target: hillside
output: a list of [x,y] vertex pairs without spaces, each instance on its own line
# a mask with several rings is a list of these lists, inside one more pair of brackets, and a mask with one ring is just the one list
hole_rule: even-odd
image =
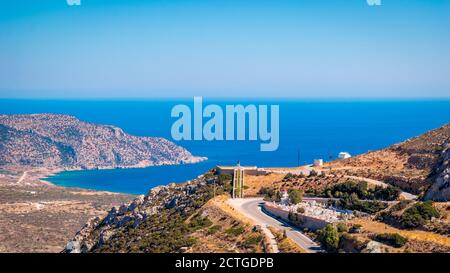
[[173,184],[154,188],[145,196],[140,196],[130,203],[117,207],[113,207],[104,219],[96,218],[91,220],[67,245],[64,252],[76,253],[81,252],[186,252],[264,252],[264,237],[260,230],[228,213],[217,205],[217,201],[212,201],[215,193],[220,199],[224,184],[219,181],[218,177],[209,175],[207,179],[205,176],[180,184]]
[[200,161],[204,158],[194,157],[185,149],[163,138],[153,137],[138,137],[127,134],[120,128],[109,125],[99,125],[81,121],[72,116],[55,114],[33,114],[31,115],[0,115],[0,166],[5,165],[37,167],[54,167],[91,169],[102,168],[141,167],[166,164],[190,163]]
[[[275,167],[272,174],[254,176],[248,175],[246,179],[246,196],[252,196],[273,193],[279,193],[281,189],[296,189],[310,196],[334,198],[334,207],[359,211],[351,221],[344,223],[347,227],[355,227],[358,232],[342,231],[339,236],[342,249],[349,252],[359,251],[378,252],[448,252],[450,245],[448,241],[449,228],[448,219],[448,203],[436,203],[413,200],[402,200],[400,190],[394,187],[374,185],[363,179],[375,179],[399,187],[408,192],[421,193],[422,197],[439,200],[448,200],[448,173],[450,124],[380,151],[375,151],[344,160],[333,161],[307,175],[276,172]],[[268,251],[267,239],[259,228],[241,217],[238,212],[220,206],[217,197],[230,191],[231,178],[211,172],[191,181],[154,188],[145,196],[141,196],[130,203],[111,209],[106,217],[93,219],[70,240],[63,252],[264,252]],[[406,237],[404,246],[394,248],[376,241],[387,231]],[[283,248],[283,238],[280,234],[276,239],[282,251],[290,251]],[[306,235],[317,239],[318,234],[308,230]],[[354,247],[364,245],[360,250]]]
[[325,164],[324,169],[329,170],[335,174],[351,175],[370,178],[382,181],[398,187],[410,193],[425,195],[425,199],[441,200],[439,201],[450,200],[449,180],[450,128],[450,123],[441,127],[387,148],[379,151],[373,151],[357,156],[343,160],[338,160]]

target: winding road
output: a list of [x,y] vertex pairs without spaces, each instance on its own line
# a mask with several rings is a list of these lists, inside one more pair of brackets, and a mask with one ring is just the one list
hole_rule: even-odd
[[265,228],[271,226],[278,229],[286,232],[287,237],[291,239],[303,249],[307,252],[313,253],[318,252],[322,252],[322,250],[319,245],[318,245],[305,235],[296,228],[292,226],[280,219],[277,219],[264,212],[262,209],[263,199],[261,198],[246,198],[242,199],[229,199],[230,205],[243,214],[247,217],[255,221],[259,225]]

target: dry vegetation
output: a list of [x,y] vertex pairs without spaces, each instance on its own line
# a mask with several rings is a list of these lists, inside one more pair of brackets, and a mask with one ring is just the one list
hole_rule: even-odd
[[357,156],[343,160],[338,160],[325,164],[324,169],[332,173],[359,176],[383,181],[399,187],[408,192],[419,194],[424,192],[431,184],[430,178],[434,175],[434,170],[439,162],[440,156],[450,136],[450,123],[440,128],[428,132],[424,134],[387,148],[383,150],[370,152]]
[[271,227],[269,227],[269,229],[274,235],[277,242],[279,252],[282,253],[307,253],[304,249],[300,248],[296,243],[289,238],[285,236],[284,236],[283,232],[275,228]]
[[221,253],[228,252],[240,253],[255,252],[265,252],[264,241],[264,236],[260,230],[256,229],[250,220],[234,211],[226,202],[226,196],[219,196],[214,199],[212,199],[205,204],[199,212],[202,217],[207,217],[211,222],[208,227],[195,232],[191,236],[197,239],[197,243],[190,248],[188,252],[205,252],[210,253],[217,252]]
[[102,217],[109,208],[131,200],[132,196],[69,188],[65,188],[51,185],[38,179],[49,172],[43,169],[30,170],[21,182],[17,183],[23,174],[23,170],[17,169],[8,170],[2,169],[0,180],[0,252],[60,252],[75,233],[92,217]]
[[401,249],[397,249],[398,252],[408,251],[413,252],[450,252],[450,238],[446,236],[437,234],[430,232],[418,230],[409,230],[399,229],[391,226],[384,223],[379,222],[366,218],[357,218],[350,221],[351,224],[357,224],[362,226],[363,234],[366,236],[377,234],[389,233],[394,234],[399,234],[404,237],[408,239],[408,243],[403,247]]
[[274,183],[278,183],[279,182],[284,178],[285,174],[275,173],[271,173],[267,175],[257,175],[259,176],[251,175],[246,175],[245,178],[245,184],[246,188],[244,193],[246,197],[257,196],[259,191],[262,187],[269,187],[273,185]]

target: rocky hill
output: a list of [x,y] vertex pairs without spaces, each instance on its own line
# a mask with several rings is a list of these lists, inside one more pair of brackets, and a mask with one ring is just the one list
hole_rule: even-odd
[[81,121],[72,116],[55,114],[34,114],[30,115],[0,115],[0,165],[20,165],[34,167],[48,167],[93,169],[100,168],[115,168],[138,167],[167,164],[192,163],[200,161],[205,158],[195,157],[185,149],[163,138],[153,137],[138,137],[127,134],[121,129],[115,126],[94,124]]
[[448,140],[445,146],[446,148],[442,151],[437,168],[435,168],[434,172],[431,176],[432,181],[434,182],[428,190],[425,195],[425,199],[429,200],[428,199],[440,201],[450,201],[450,141]]
[[210,173],[196,179],[180,184],[172,184],[154,188],[145,196],[140,196],[130,203],[117,207],[113,207],[104,219],[94,218],[83,227],[67,245],[63,252],[73,253],[86,252],[157,252],[161,253],[180,252],[262,252],[264,248],[264,240],[262,232],[250,225],[239,221],[216,206],[210,204],[214,195],[222,198],[224,191],[224,185],[217,177]]

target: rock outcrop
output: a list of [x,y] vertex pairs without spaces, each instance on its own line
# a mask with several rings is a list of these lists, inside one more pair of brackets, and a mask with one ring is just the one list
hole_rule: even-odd
[[20,165],[36,167],[80,168],[85,169],[142,167],[167,164],[194,163],[205,159],[200,157],[195,157],[185,149],[163,138],[153,137],[138,137],[127,134],[120,128],[109,125],[101,125],[83,122],[72,116],[55,114],[34,114],[30,115],[0,115],[0,165]]
[[442,152],[441,161],[440,165],[435,169],[436,175],[432,177],[434,178],[434,182],[425,195],[425,199],[427,200],[446,201],[450,201],[450,140],[446,145],[446,149]]
[[[184,241],[188,234],[183,228],[182,224],[212,197],[213,186],[207,184],[203,176],[181,184],[170,184],[166,186],[159,186],[152,189],[146,196],[142,195],[138,197],[130,203],[117,207],[113,207],[103,219],[95,218],[90,220],[75,236],[66,246],[63,252],[69,253],[92,252],[116,252],[137,251],[152,252],[162,247],[170,252],[177,252],[187,244],[189,240]],[[181,233],[178,229],[182,230],[185,234]]]

